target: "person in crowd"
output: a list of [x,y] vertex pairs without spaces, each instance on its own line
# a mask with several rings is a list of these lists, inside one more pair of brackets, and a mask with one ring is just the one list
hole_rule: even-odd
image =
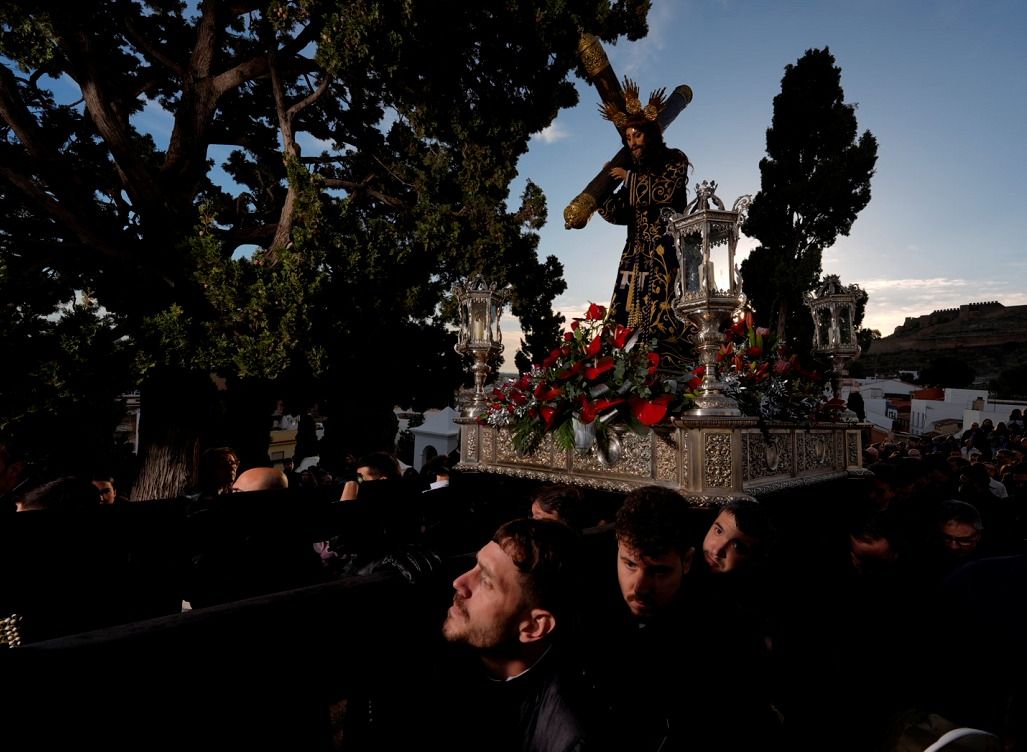
[[288,479],[285,473],[275,468],[269,467],[255,467],[247,470],[238,476],[233,485],[233,492],[247,492],[280,489],[288,489]]
[[92,485],[98,490],[101,504],[107,505],[111,505],[121,500],[118,496],[113,476],[106,472],[94,472],[92,480]]
[[425,493],[449,487],[450,481],[450,470],[444,457],[435,456],[425,464],[420,474],[422,479],[428,484]]
[[96,508],[101,504],[100,494],[96,487],[90,482],[74,476],[66,476],[46,483],[27,493],[17,504],[17,510],[21,512],[46,509],[68,512],[81,511]]
[[394,456],[385,452],[375,452],[364,456],[356,461],[357,480],[346,481],[340,500],[353,506],[355,527],[359,528],[359,534],[352,530],[329,542],[329,548],[341,556],[345,553],[353,554],[354,562],[378,559],[390,550],[416,541],[420,535],[422,523],[417,488],[401,479],[399,465]]
[[950,499],[941,504],[937,517],[937,532],[941,550],[948,565],[946,569],[951,569],[975,558],[980,558],[979,553],[982,549],[982,540],[984,528],[980,512],[972,504],[954,499]]
[[198,467],[198,478],[196,491],[190,497],[196,500],[209,499],[227,493],[231,493],[240,463],[235,451],[228,447],[210,448],[202,453]]
[[356,461],[356,479],[347,481],[343,489],[341,501],[351,501],[358,498],[361,484],[377,481],[394,481],[400,479],[401,475],[399,464],[393,455],[384,452],[375,452],[364,456]]
[[598,715],[589,709],[581,676],[564,649],[578,620],[576,599],[581,583],[580,540],[575,530],[553,520],[516,519],[501,526],[491,541],[478,551],[473,567],[455,579],[452,602],[441,629],[447,642],[464,649],[464,662],[458,656],[449,675],[445,705],[460,708],[460,723],[449,724],[449,713],[442,715],[446,749],[568,752],[598,748],[607,738],[589,725],[598,722]]
[[589,526],[590,520],[583,492],[579,487],[566,484],[551,484],[541,488],[532,496],[531,516],[536,519],[553,519],[564,523],[577,530],[581,530]]
[[770,524],[762,506],[757,502],[744,499],[733,499],[722,506],[706,534],[702,546],[704,561],[711,573],[737,572],[754,566],[764,555],[771,536]]
[[[669,751],[699,749],[736,750],[775,749],[779,738],[779,725],[768,698],[766,651],[759,629],[745,622],[729,604],[710,601],[689,582],[695,552],[693,516],[686,501],[671,489],[649,485],[631,492],[617,513],[615,527],[617,547],[616,569],[621,601],[593,633],[602,641],[589,650],[598,657],[595,670],[601,684],[611,694],[614,722],[628,736],[617,740],[622,748]],[[711,688],[730,681],[730,702]]]

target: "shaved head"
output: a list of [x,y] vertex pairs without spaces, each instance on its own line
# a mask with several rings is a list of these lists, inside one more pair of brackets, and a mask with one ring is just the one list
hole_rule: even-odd
[[285,474],[276,468],[262,467],[256,467],[243,472],[235,481],[233,489],[238,492],[245,492],[278,489],[284,489],[288,487],[288,480]]

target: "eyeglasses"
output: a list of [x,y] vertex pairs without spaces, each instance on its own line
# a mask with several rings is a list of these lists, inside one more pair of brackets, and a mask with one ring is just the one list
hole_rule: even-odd
[[978,542],[980,535],[976,534],[968,536],[954,536],[946,534],[942,535],[944,542],[954,545],[961,548],[968,548],[973,546]]

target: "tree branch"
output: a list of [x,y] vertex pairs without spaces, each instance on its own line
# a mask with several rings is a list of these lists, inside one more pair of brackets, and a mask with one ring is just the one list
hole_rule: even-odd
[[331,74],[325,73],[318,85],[315,91],[302,100],[291,106],[286,113],[287,118],[292,121],[298,113],[315,102],[325,93],[333,78]]
[[84,221],[66,207],[44,191],[27,177],[0,164],[0,177],[4,178],[28,199],[42,208],[55,219],[66,227],[86,246],[108,257],[125,261],[131,260],[131,255],[121,248],[108,242],[92,231]]
[[25,105],[17,91],[17,83],[11,71],[5,66],[0,66],[0,116],[10,127],[29,155],[35,159],[50,161],[54,156],[53,151],[45,145],[45,138],[31,113]]
[[398,198],[385,194],[368,186],[368,181],[357,182],[336,178],[322,177],[325,187],[336,188],[341,188],[354,193],[362,193],[367,195],[383,204],[392,208],[401,209],[410,209],[409,205]]
[[185,76],[185,71],[182,65],[177,62],[167,53],[159,47],[151,42],[139,31],[131,17],[126,17],[125,26],[128,36],[134,45],[153,61],[159,63],[180,77]]

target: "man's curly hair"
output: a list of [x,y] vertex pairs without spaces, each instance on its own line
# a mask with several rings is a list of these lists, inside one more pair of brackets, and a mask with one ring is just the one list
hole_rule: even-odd
[[646,486],[630,492],[616,515],[615,529],[617,540],[645,556],[660,556],[673,551],[683,556],[693,547],[693,533],[687,501],[673,490],[658,486]]

